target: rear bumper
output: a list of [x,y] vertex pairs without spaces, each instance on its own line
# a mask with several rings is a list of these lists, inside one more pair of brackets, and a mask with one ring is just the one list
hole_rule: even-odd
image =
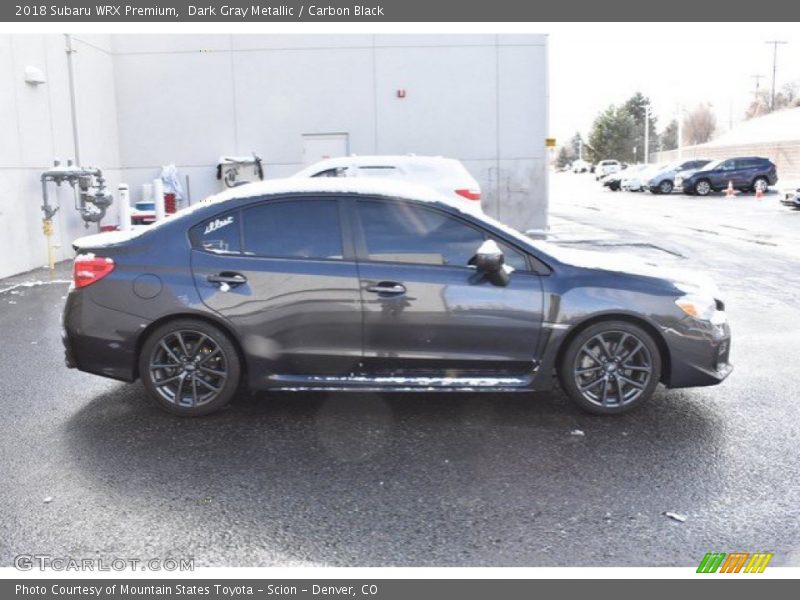
[[149,324],[141,318],[101,306],[93,302],[83,290],[72,290],[68,296],[63,313],[62,341],[65,349],[65,362],[67,367],[119,380],[130,382],[136,378],[137,347],[136,342],[140,333]]

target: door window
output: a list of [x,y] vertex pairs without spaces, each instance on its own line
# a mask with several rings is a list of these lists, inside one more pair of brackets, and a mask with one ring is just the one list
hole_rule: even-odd
[[[399,202],[358,201],[357,206],[369,260],[377,261],[466,267],[478,248],[489,236],[482,231],[454,217],[438,211]],[[527,270],[527,261],[521,253],[497,240],[505,254],[506,263],[518,270]]]
[[314,259],[342,259],[343,253],[337,201],[322,199],[298,199],[294,200],[268,202],[247,208],[242,211],[244,246],[244,253],[248,255],[268,257]]
[[240,254],[240,240],[239,217],[238,211],[233,211],[206,220],[193,227],[190,232],[190,239],[193,247],[211,252],[223,254]]

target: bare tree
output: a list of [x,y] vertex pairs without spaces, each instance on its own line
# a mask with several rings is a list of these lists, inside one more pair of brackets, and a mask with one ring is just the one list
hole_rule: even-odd
[[792,108],[800,106],[800,80],[795,80],[784,85],[775,97],[775,107],[770,107],[771,97],[769,92],[765,90],[757,92],[754,98],[748,107],[745,113],[745,118],[748,119],[764,115],[775,110],[781,110],[787,108]]
[[710,141],[716,129],[716,118],[708,104],[699,104],[696,108],[686,115],[684,121],[683,135],[684,141],[690,145],[701,144]]

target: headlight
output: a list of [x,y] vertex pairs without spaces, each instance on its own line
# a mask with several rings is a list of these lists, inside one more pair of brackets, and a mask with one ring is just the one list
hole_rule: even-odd
[[700,320],[707,321],[715,325],[721,325],[727,321],[726,315],[720,302],[711,297],[688,294],[675,300],[675,304],[687,315]]

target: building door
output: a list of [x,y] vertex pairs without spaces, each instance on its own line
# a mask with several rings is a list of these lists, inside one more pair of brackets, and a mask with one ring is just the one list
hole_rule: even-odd
[[349,137],[347,133],[322,133],[320,134],[303,134],[303,163],[305,167],[321,160],[331,158],[345,156],[349,155]]

